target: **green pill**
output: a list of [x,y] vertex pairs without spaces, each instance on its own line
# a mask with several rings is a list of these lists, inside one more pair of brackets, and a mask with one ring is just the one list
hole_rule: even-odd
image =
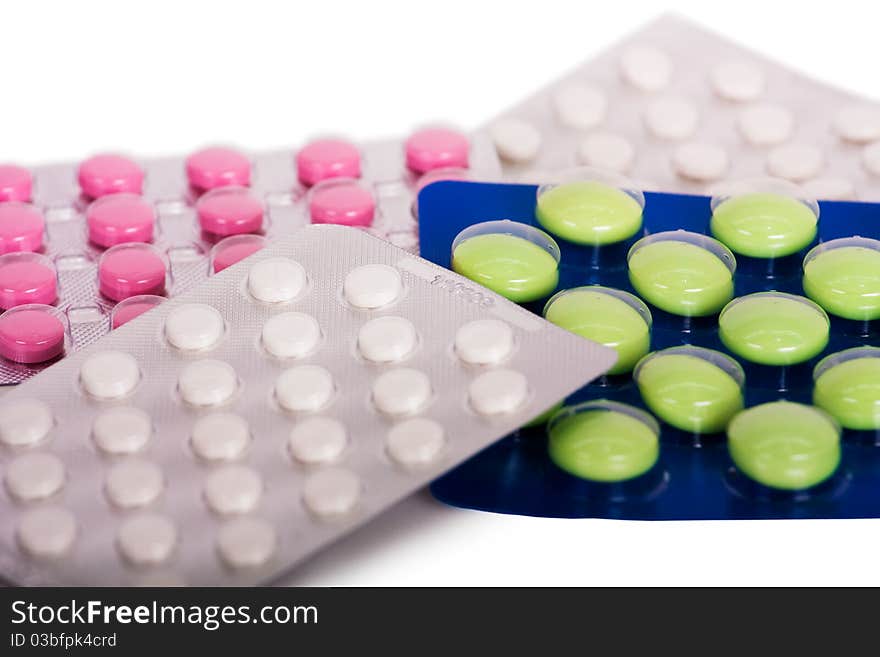
[[602,400],[565,408],[552,418],[548,427],[548,449],[551,460],[560,468],[573,475],[590,481],[610,483],[624,481],[640,476],[652,468],[659,456],[659,427],[652,417],[633,406]]
[[730,423],[727,430],[729,452],[738,469],[751,479],[769,487],[787,490],[805,489],[821,483],[833,474],[839,465],[841,454],[839,427],[825,412],[810,406],[784,401],[778,401],[753,407],[738,414]]
[[807,295],[830,313],[851,320],[870,321],[880,319],[880,241],[856,237],[833,240],[822,244],[811,250],[804,260],[803,286]]
[[626,240],[636,234],[642,227],[644,201],[640,194],[638,198],[614,186],[596,181],[578,181],[563,184],[543,186],[539,189],[535,214],[539,223],[553,234],[573,243],[587,245],[606,245]]
[[745,378],[742,369],[736,361],[719,352],[703,348],[686,346],[670,348],[649,355],[638,364],[634,373],[634,378],[644,401],[650,410],[661,419],[676,428],[697,434],[722,432],[731,420],[744,406],[742,389]]
[[622,291],[599,286],[588,286],[561,291],[550,299],[544,310],[544,316],[548,321],[585,338],[616,350],[619,359],[608,374],[615,375],[630,372],[635,365],[650,349],[651,327],[652,319],[649,309],[637,297]]
[[865,431],[880,430],[880,348],[870,347],[858,347],[833,354],[820,361],[814,372],[813,403],[831,415],[845,428]]
[[734,290],[733,275],[736,266],[733,254],[720,243],[704,235],[681,230],[655,234],[642,239],[633,246],[628,255],[629,279],[634,288],[642,298],[657,307],[675,315],[700,317],[716,314],[732,299]]
[[811,207],[801,200],[781,194],[759,192],[734,196],[724,200],[714,207],[711,223],[711,234],[737,254],[757,258],[774,258],[794,254],[808,246],[815,238],[817,232],[818,206]]
[[719,317],[719,336],[724,345],[735,354],[754,363],[776,366],[785,366],[804,362],[818,355],[828,344],[830,323],[827,315],[818,305],[803,297],[777,292],[763,292],[740,297],[726,306]]
[[551,237],[538,229],[528,225],[510,221],[493,221],[473,225],[461,232],[453,242],[452,270],[490,289],[515,302],[528,302],[546,297],[554,291],[558,283],[559,248]]

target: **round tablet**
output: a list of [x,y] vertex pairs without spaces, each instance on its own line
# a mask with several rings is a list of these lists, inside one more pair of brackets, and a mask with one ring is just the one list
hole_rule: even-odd
[[419,174],[440,168],[454,167],[463,168],[468,168],[469,144],[467,137],[456,131],[443,128],[427,128],[414,133],[405,141],[405,149],[406,163],[409,169]]
[[809,144],[795,144],[780,145],[767,154],[767,169],[770,174],[777,177],[798,182],[814,177],[819,174],[825,164],[824,153],[820,148]]
[[219,236],[224,236],[258,232],[263,228],[264,208],[263,202],[246,187],[223,187],[211,191],[200,197],[196,204],[196,210],[201,228],[207,233]]
[[166,265],[156,249],[148,244],[133,243],[129,244],[120,244],[110,248],[101,256],[98,267],[98,279],[100,292],[105,296],[115,301],[120,301],[132,296],[145,294],[161,295],[165,292],[166,278]]
[[672,61],[666,53],[658,48],[646,45],[635,45],[626,49],[621,57],[620,64],[623,77],[630,84],[644,92],[655,92],[667,87],[671,80],[673,69]]
[[833,126],[838,135],[845,140],[856,143],[868,143],[880,139],[880,107],[865,105],[856,105],[842,108],[834,118]]
[[596,127],[605,119],[608,107],[608,101],[604,92],[595,86],[575,83],[562,86],[555,91],[552,96],[552,102],[559,121],[566,127],[581,130],[586,130]]
[[115,305],[111,313],[111,328],[114,329],[118,328],[129,322],[162,303],[167,299],[157,295],[136,295],[123,300]]
[[430,401],[432,394],[432,388],[430,380],[427,375],[418,370],[409,368],[402,368],[388,371],[383,373],[376,378],[372,387],[372,399],[375,406],[382,413],[392,416],[402,416],[414,414],[424,409]]
[[211,264],[211,269],[214,273],[218,273],[233,265],[265,247],[265,238],[259,235],[244,234],[242,235],[233,235],[225,238],[212,247],[210,256]]
[[136,566],[155,565],[165,562],[171,557],[177,542],[177,530],[172,520],[163,515],[148,513],[127,518],[121,524],[118,531],[116,541],[117,547],[123,557],[129,562]]
[[52,305],[57,299],[57,273],[48,259],[38,254],[28,253],[10,253],[0,256],[0,307],[4,310],[27,304],[37,304]]
[[590,134],[581,142],[578,148],[578,158],[580,162],[586,165],[609,171],[620,172],[628,171],[632,167],[635,157],[635,149],[631,142],[621,135],[608,132]]
[[269,561],[277,551],[278,539],[277,533],[273,525],[263,519],[246,517],[233,519],[222,526],[217,535],[217,549],[220,557],[227,566],[237,569],[258,567]]
[[221,405],[231,400],[238,388],[238,380],[235,370],[227,363],[217,360],[208,359],[193,362],[185,366],[178,376],[178,391],[184,402],[193,406],[201,407]]
[[77,524],[74,515],[69,511],[63,508],[54,506],[41,506],[27,511],[22,514],[18,523],[16,534],[18,543],[23,550],[32,557],[43,559],[52,559],[64,556],[71,548],[77,535]]
[[548,455],[555,465],[572,475],[589,481],[610,483],[625,481],[642,475],[653,467],[659,456],[659,429],[653,418],[636,408],[612,402],[599,401],[582,404],[559,412],[550,422],[548,429]]
[[348,303],[357,308],[368,309],[374,309],[389,305],[400,297],[403,291],[403,284],[399,272],[393,267],[382,264],[361,265],[350,271],[346,276],[343,286],[344,296]]
[[22,251],[32,252],[41,249],[43,241],[45,222],[42,212],[34,206],[23,202],[5,202],[0,204],[0,254]]
[[357,342],[358,351],[364,359],[379,363],[388,363],[401,361],[411,354],[416,348],[418,344],[418,334],[414,325],[408,320],[402,317],[392,316],[384,316],[370,320],[361,327],[358,333]]
[[210,147],[198,151],[190,155],[186,160],[186,174],[191,186],[200,190],[211,190],[216,188],[235,185],[247,187],[250,183],[251,167],[249,159],[239,151],[230,148],[220,147]]
[[833,354],[824,359],[815,367],[814,376],[813,403],[830,414],[844,427],[848,429],[864,431],[875,431],[880,429],[880,349],[873,347],[858,347]]
[[98,448],[111,455],[123,455],[132,454],[141,450],[147,445],[152,434],[152,423],[149,414],[139,408],[122,406],[111,408],[101,412],[95,419],[92,426],[92,438]]
[[356,180],[343,179],[327,181],[316,186],[309,192],[309,210],[311,222],[315,224],[332,224],[363,227],[372,225],[374,219],[376,202],[370,188]]
[[225,329],[225,324],[223,318],[217,309],[206,304],[196,303],[179,305],[169,312],[164,323],[164,335],[169,344],[177,349],[184,351],[204,351],[216,346],[223,336]]
[[196,455],[203,459],[210,461],[231,461],[240,458],[246,451],[251,441],[251,437],[247,421],[242,417],[232,413],[219,412],[203,416],[197,419],[193,427],[191,435],[191,446]]
[[260,501],[263,490],[263,483],[259,474],[250,467],[239,465],[227,465],[219,468],[210,473],[205,480],[203,492],[205,501],[209,508],[217,514],[232,514],[247,513],[253,510]]
[[80,382],[85,392],[92,397],[99,400],[108,400],[124,398],[133,392],[140,380],[141,373],[136,359],[128,353],[117,351],[102,351],[89,356],[83,363],[80,369]]
[[309,143],[298,152],[295,158],[298,178],[303,185],[310,186],[327,179],[338,178],[359,178],[361,174],[361,154],[355,145],[347,141],[336,139],[319,139]]
[[324,465],[337,461],[345,450],[348,443],[347,432],[344,425],[338,420],[327,417],[310,417],[304,419],[296,424],[291,431],[286,444],[290,455],[294,460],[307,465]]
[[58,310],[50,306],[30,304],[11,309],[0,316],[0,355],[12,361],[27,364],[46,362],[63,354],[65,345],[65,325],[62,320],[63,316]]
[[733,60],[720,63],[713,68],[710,76],[713,89],[718,96],[726,100],[738,102],[743,102],[755,100],[764,92],[766,80],[763,70],[757,65],[751,62],[743,60]]
[[862,152],[862,161],[865,168],[868,172],[874,175],[880,176],[880,142],[876,142],[868,146],[866,146]]
[[677,140],[691,137],[696,131],[699,120],[699,112],[694,103],[684,98],[676,97],[666,97],[654,100],[646,106],[644,117],[645,123],[651,133],[657,138],[669,140]]
[[785,401],[779,401],[752,407],[734,417],[727,429],[729,452],[737,468],[747,476],[768,487],[787,490],[805,489],[817,485],[832,475],[838,466],[841,456],[839,427],[822,411],[812,407]]
[[10,164],[0,164],[0,202],[7,202],[12,201],[25,202],[30,201],[32,192],[32,176],[29,170],[22,167]]
[[485,372],[473,379],[468,388],[468,398],[471,408],[479,414],[490,416],[511,413],[519,409],[527,399],[529,395],[528,379],[520,372],[509,369],[496,369]]
[[880,319],[880,241],[863,238],[844,238],[822,243],[811,251],[804,260],[803,288],[806,294],[828,312],[850,320],[869,321]]
[[112,154],[100,154],[83,161],[78,167],[78,181],[83,194],[90,198],[98,198],[106,195],[118,193],[126,193],[141,194],[144,180],[144,171],[136,162],[124,156]]
[[388,432],[385,445],[387,454],[396,463],[406,468],[417,468],[427,466],[435,462],[442,453],[446,442],[445,433],[442,426],[434,420],[423,418],[413,418],[394,425]]
[[855,186],[852,181],[844,178],[824,177],[820,177],[802,183],[801,188],[805,196],[809,198],[823,200],[852,200],[856,193]]
[[122,193],[103,197],[92,202],[86,212],[86,221],[88,229],[89,241],[101,247],[108,247],[127,242],[150,242],[153,237],[155,218],[153,206],[139,195],[127,193]]
[[794,254],[808,246],[816,237],[818,216],[807,204],[795,198],[781,194],[765,193],[749,193],[728,198],[715,207],[710,224],[712,234],[735,253],[756,258],[773,258]]
[[540,150],[542,139],[540,131],[531,123],[521,119],[513,118],[503,118],[494,122],[489,129],[489,135],[493,142],[496,151],[501,158],[511,163],[524,163],[529,162],[536,158]]
[[316,319],[310,315],[298,312],[287,312],[270,317],[263,326],[261,334],[261,342],[265,350],[274,357],[284,359],[292,359],[305,357],[315,351],[322,338],[321,329]]
[[329,405],[335,392],[335,384],[331,373],[323,367],[315,365],[303,365],[284,370],[276,380],[274,391],[275,397],[280,406],[288,411],[297,412],[315,412]]
[[117,507],[125,509],[140,507],[148,505],[155,501],[161,493],[164,487],[164,479],[161,468],[155,464],[147,461],[135,460],[126,460],[115,464],[108,471],[105,481],[105,492],[110,502]]
[[636,297],[623,291],[597,286],[586,286],[562,291],[549,300],[544,310],[545,319],[571,332],[615,350],[617,354],[617,362],[608,372],[609,376],[630,372],[635,365],[650,350],[651,328],[652,319],[649,309]]
[[791,111],[784,107],[770,104],[757,104],[743,110],[738,117],[737,124],[742,136],[750,143],[757,146],[763,146],[779,144],[789,139],[794,131],[794,119]]
[[749,361],[765,365],[784,366],[804,362],[816,356],[828,345],[830,320],[821,308],[805,298],[777,292],[765,292],[747,295],[739,298],[727,305],[719,316],[719,337],[726,347],[735,354]]
[[508,323],[495,319],[485,319],[483,320],[474,320],[460,327],[456,332],[454,340],[454,347],[456,355],[464,362],[473,365],[494,365],[504,362],[514,350],[515,344],[514,332]]
[[579,181],[555,185],[550,185],[539,189],[535,214],[538,221],[543,227],[555,235],[576,244],[601,245],[619,242],[630,238],[642,228],[643,216],[643,207],[639,200],[622,190],[598,181]]
[[316,516],[323,518],[331,518],[345,515],[351,512],[357,505],[360,499],[362,491],[362,484],[356,475],[348,470],[332,468],[319,471],[312,474],[307,478],[303,486],[303,501],[307,509]]
[[678,147],[672,155],[672,164],[679,176],[692,180],[703,182],[711,182],[719,179],[727,172],[729,165],[728,155],[724,148],[715,144],[703,142],[689,142]]
[[24,503],[49,497],[61,490],[65,481],[65,469],[62,460],[53,454],[41,452],[28,452],[16,456],[6,464],[4,476],[5,485],[10,495]]
[[292,259],[283,257],[273,257],[258,262],[251,266],[248,273],[247,283],[248,291],[256,300],[266,303],[280,303],[292,301],[302,294],[308,284],[308,280],[306,272],[302,265]]
[[648,302],[665,311],[676,315],[701,317],[716,314],[733,296],[733,273],[735,262],[733,256],[722,244],[703,235],[681,231],[671,231],[666,233],[660,233],[644,238],[634,245],[628,254],[629,279],[637,293]]
[[23,398],[0,406],[0,442],[10,447],[28,447],[36,445],[46,438],[54,425],[54,421],[51,409],[45,402],[31,398]]

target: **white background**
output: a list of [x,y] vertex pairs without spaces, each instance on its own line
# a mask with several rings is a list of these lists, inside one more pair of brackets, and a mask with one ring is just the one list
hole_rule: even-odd
[[[109,148],[148,156],[181,153],[207,143],[223,142],[254,149],[298,144],[315,133],[339,133],[361,138],[401,135],[416,125],[439,119],[471,129],[666,9],[675,10],[801,71],[871,97],[880,97],[880,42],[872,3],[836,1],[832,3],[710,2],[599,2],[442,0],[428,3],[376,1],[265,2],[250,0],[103,2],[13,0],[0,7],[0,159],[30,164],[76,158]],[[289,583],[348,585],[415,584],[453,585],[880,584],[880,521],[830,521],[645,523],[597,520],[569,521],[512,517],[446,509],[423,494],[407,501],[297,570]]]

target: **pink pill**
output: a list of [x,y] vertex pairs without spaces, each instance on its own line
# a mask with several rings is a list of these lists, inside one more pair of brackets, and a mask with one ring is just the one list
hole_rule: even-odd
[[7,309],[26,304],[53,304],[57,298],[57,278],[56,273],[49,260],[42,255],[30,253],[12,253],[0,256],[0,308]]
[[116,194],[95,200],[88,206],[86,217],[90,241],[99,246],[108,247],[127,242],[148,242],[152,240],[155,220],[155,213],[152,205],[140,196],[133,194]]
[[312,189],[309,196],[309,209],[312,223],[321,224],[335,224],[351,226],[368,226],[372,224],[375,212],[375,203],[372,193],[364,186],[353,180],[326,181]]
[[37,251],[42,247],[43,235],[45,223],[41,211],[32,205],[19,202],[0,203],[0,254],[21,251]]
[[245,186],[250,185],[251,167],[249,159],[243,154],[233,149],[222,147],[211,147],[203,149],[192,154],[186,159],[186,172],[190,185],[196,189],[204,191],[232,185]]
[[124,156],[113,154],[99,154],[88,159],[80,164],[78,172],[79,185],[84,195],[91,198],[97,198],[111,194],[125,192],[139,194],[143,191],[144,171],[136,162]]
[[264,209],[262,201],[245,187],[226,187],[214,190],[201,197],[196,204],[196,208],[201,228],[205,231],[215,235],[224,236],[258,232],[262,227]]
[[214,273],[218,273],[251,255],[265,246],[265,239],[258,235],[247,234],[243,235],[236,235],[224,238],[213,247],[211,253],[211,268]]
[[31,199],[32,189],[32,176],[28,170],[19,166],[8,164],[4,165],[0,163],[0,201],[17,201],[26,202]]
[[310,186],[326,179],[343,177],[348,178],[358,178],[361,174],[360,152],[354,145],[346,141],[334,139],[323,139],[313,141],[302,148],[296,156],[296,163],[298,178],[303,185]]
[[27,364],[45,362],[62,354],[64,350],[65,326],[58,311],[50,306],[34,304],[15,308],[0,316],[0,355],[15,362]]
[[165,291],[166,270],[164,261],[153,247],[147,244],[134,243],[117,245],[107,250],[100,259],[98,273],[100,293],[115,301],[119,301],[137,295],[147,294],[160,295]]
[[429,128],[413,133],[407,140],[405,146],[406,161],[408,168],[417,173],[424,173],[431,170],[450,167],[463,168],[468,168],[469,143],[467,138],[459,132],[443,128]]
[[163,296],[145,294],[127,298],[116,305],[111,312],[111,328],[116,329],[155,307],[166,300]]

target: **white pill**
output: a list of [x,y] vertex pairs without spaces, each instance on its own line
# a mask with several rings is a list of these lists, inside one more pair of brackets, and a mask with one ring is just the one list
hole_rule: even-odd
[[880,141],[863,148],[862,157],[863,165],[871,174],[880,176]]
[[604,92],[600,89],[591,85],[572,83],[560,87],[553,93],[552,101],[556,114],[563,125],[572,129],[587,130],[593,128],[602,123],[607,113],[608,101]]
[[635,87],[643,91],[650,92],[658,91],[666,87],[670,82],[673,70],[672,60],[665,52],[655,47],[644,45],[636,45],[628,48],[623,54],[620,61],[622,75],[626,81]]
[[737,122],[741,134],[749,143],[759,146],[775,145],[784,142],[790,138],[794,130],[794,117],[790,110],[782,106],[770,104],[758,104],[744,109],[739,115]]
[[418,334],[414,325],[407,319],[395,316],[383,316],[371,320],[364,324],[359,331],[357,339],[358,350],[365,359],[373,362],[384,363],[396,362],[402,360],[411,354],[416,349],[418,342]]
[[107,474],[105,482],[105,492],[110,502],[119,508],[132,508],[145,506],[150,504],[158,498],[164,487],[164,479],[161,468],[152,462],[137,460],[126,460],[112,466]]
[[588,136],[582,141],[578,149],[578,157],[581,163],[597,168],[617,172],[626,172],[631,168],[635,157],[635,147],[625,138],[615,133],[597,133]]
[[529,393],[527,378],[522,373],[508,369],[499,369],[486,372],[475,378],[470,384],[468,393],[471,407],[481,415],[495,415],[509,413],[515,411],[526,401]]
[[63,487],[65,479],[65,470],[64,465],[60,458],[50,453],[34,452],[18,455],[7,463],[4,477],[6,488],[12,496],[22,501],[32,501],[46,498],[56,493]]
[[288,359],[302,358],[314,352],[320,342],[322,334],[320,326],[315,318],[307,314],[299,312],[286,312],[269,318],[263,326],[261,337],[262,344],[266,351],[277,358]]
[[99,400],[106,400],[119,399],[130,395],[136,387],[140,379],[140,370],[136,359],[128,353],[116,351],[97,352],[88,358],[82,365],[80,371],[80,382],[85,392],[92,397]]
[[386,439],[386,451],[391,459],[401,465],[408,468],[415,468],[425,466],[435,461],[442,452],[445,444],[445,434],[442,426],[434,420],[423,418],[413,418],[400,423],[391,428]]
[[489,127],[489,135],[499,156],[508,162],[519,163],[529,162],[537,156],[540,150],[542,138],[540,132],[532,123],[516,118],[504,118],[496,121]]
[[205,501],[209,508],[218,514],[227,514],[246,513],[252,511],[258,504],[262,495],[263,487],[262,479],[256,471],[249,467],[238,465],[227,465],[219,468],[210,473],[205,480],[203,492]]
[[246,517],[234,519],[224,524],[217,533],[217,549],[221,559],[231,568],[253,568],[264,564],[270,560],[276,552],[278,543],[277,533],[273,525],[263,519]]
[[855,198],[856,191],[855,186],[852,181],[844,178],[823,177],[804,182],[801,186],[804,193],[808,198],[820,200],[850,200]]
[[234,395],[238,386],[238,380],[235,370],[226,362],[210,359],[191,362],[180,373],[178,379],[178,390],[181,397],[187,404],[200,407],[221,405],[229,401]]
[[218,344],[224,333],[224,321],[218,310],[207,304],[194,303],[179,306],[173,309],[165,319],[164,328],[165,337],[172,346],[183,351],[198,351],[210,349]]
[[246,451],[251,441],[251,437],[247,421],[240,416],[232,413],[220,412],[201,417],[194,424],[191,436],[191,442],[192,448],[196,455],[203,459],[211,461],[230,461],[240,458]]
[[304,482],[302,498],[307,509],[318,517],[329,518],[348,514],[357,506],[362,492],[362,485],[357,476],[348,470],[333,468],[312,473]]
[[675,140],[689,138],[695,133],[699,120],[699,113],[695,104],[687,99],[678,97],[664,97],[650,102],[646,107],[644,116],[645,124],[653,135],[661,139]]
[[251,266],[249,271],[247,284],[249,293],[259,301],[267,303],[278,303],[291,301],[300,296],[307,286],[308,279],[304,268],[299,263],[288,258],[276,257],[263,260]]
[[14,403],[3,404],[0,408],[0,442],[11,447],[25,447],[35,445],[47,437],[54,424],[53,416],[49,405],[42,401],[30,398],[16,400]]
[[507,359],[514,349],[514,334],[512,328],[505,322],[495,319],[473,320],[457,329],[454,341],[455,354],[464,362],[473,365],[494,365],[502,362]]
[[380,412],[393,416],[401,416],[413,414],[423,409],[431,398],[432,390],[429,378],[421,371],[408,368],[402,368],[389,371],[382,374],[375,380],[372,390],[373,403]]
[[720,179],[727,171],[729,164],[727,152],[721,147],[714,144],[702,142],[691,142],[682,145],[675,150],[672,157],[672,163],[677,173],[682,177],[693,180],[707,182]]
[[77,534],[77,524],[74,515],[64,508],[51,506],[41,506],[27,511],[23,513],[18,523],[16,534],[19,545],[27,553],[33,557],[46,559],[57,558],[68,552],[72,546]]
[[117,547],[123,557],[129,562],[135,565],[153,565],[168,561],[177,543],[177,531],[175,525],[170,519],[163,515],[149,513],[128,518],[122,522],[117,534]]
[[743,60],[732,60],[715,65],[711,73],[711,80],[713,88],[716,94],[723,99],[738,102],[753,101],[763,93],[766,82],[763,70],[757,65],[751,62]]
[[399,272],[393,267],[382,264],[361,265],[347,274],[343,287],[344,296],[349,303],[357,308],[372,309],[388,305],[397,299],[402,292],[403,286]]
[[880,107],[867,105],[854,105],[840,110],[834,119],[833,126],[838,135],[845,140],[856,143],[868,143],[880,139]]
[[298,412],[312,412],[322,409],[330,403],[335,391],[335,386],[332,375],[323,367],[315,365],[304,365],[287,369],[279,375],[275,385],[275,397],[280,406],[289,411]]
[[289,452],[292,458],[301,463],[309,465],[321,465],[331,463],[338,460],[346,448],[348,441],[347,433],[344,425],[339,421],[332,418],[322,417],[313,417],[305,419],[294,426],[290,433],[287,444]]
[[821,149],[813,145],[793,143],[779,146],[770,151],[767,156],[767,170],[771,175],[792,181],[799,182],[816,176],[822,169],[825,163],[824,155]]
[[145,447],[152,434],[152,426],[150,416],[143,410],[133,407],[115,407],[104,411],[95,418],[92,429],[92,437],[97,447],[108,454],[118,455],[129,454],[139,451]]

